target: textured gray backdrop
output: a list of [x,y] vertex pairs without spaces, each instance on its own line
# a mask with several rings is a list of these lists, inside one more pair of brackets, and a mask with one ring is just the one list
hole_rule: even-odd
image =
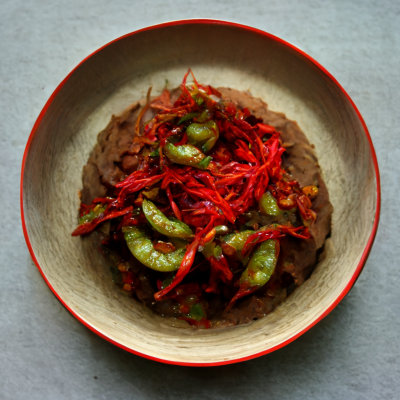
[[[135,1],[79,0],[57,1],[0,0],[0,113],[1,217],[3,224],[0,231],[1,261],[0,296],[0,399],[231,399],[400,399],[399,247],[400,103],[400,1],[295,0],[167,1],[154,0],[150,3]],[[46,101],[58,84],[75,65],[97,48],[119,36],[146,26],[170,20],[194,17],[219,18],[254,26],[276,35],[300,47],[327,68],[346,89],[364,116],[377,152],[382,178],[382,209],[380,226],[373,250],[362,274],[352,291],[330,315],[295,342],[276,352],[254,360],[230,366],[210,368],[192,368],[164,365],[129,354],[93,334],[69,314],[51,293],[30,258],[22,233],[19,208],[19,177],[23,150],[34,122]]]

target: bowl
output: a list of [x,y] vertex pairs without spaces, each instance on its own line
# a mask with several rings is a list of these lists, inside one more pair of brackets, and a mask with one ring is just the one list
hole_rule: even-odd
[[[21,183],[21,209],[24,234],[32,257],[49,287],[66,308],[81,322],[100,336],[126,350],[150,359],[173,364],[200,366],[226,364],[250,359],[283,347],[304,333],[330,312],[353,286],[367,259],[377,230],[380,205],[379,171],[373,146],[366,126],[357,108],[339,83],[320,65],[305,53],[275,36],[250,27],[216,20],[184,20],[155,25],[126,35],[107,44],[83,60],[58,86],[39,115],[28,141],[23,159]],[[263,98],[272,110],[284,112],[289,119],[296,120],[315,148],[334,207],[331,237],[327,240],[323,256],[309,279],[292,293],[274,312],[250,324],[221,330],[191,330],[172,326],[137,302],[118,294],[95,244],[88,239],[72,238],[71,234],[77,222],[82,169],[95,143],[98,132],[106,126],[111,115],[119,112],[132,102],[144,96],[149,86],[153,86],[153,93],[161,92],[167,78],[171,87],[178,86],[188,66],[192,68],[198,80],[216,86],[226,86],[242,90],[250,90],[253,96]]]

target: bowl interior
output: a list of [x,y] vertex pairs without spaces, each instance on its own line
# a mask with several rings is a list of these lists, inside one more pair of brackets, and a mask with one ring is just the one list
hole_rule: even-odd
[[[23,177],[23,207],[27,232],[35,256],[45,276],[62,301],[89,326],[119,344],[135,352],[166,361],[180,363],[222,363],[267,352],[308,328],[333,305],[355,273],[373,228],[376,205],[376,180],[369,144],[361,122],[350,102],[340,88],[310,60],[286,44],[267,35],[241,27],[210,22],[159,26],[119,39],[91,56],[73,72],[56,94],[37,125],[27,154]],[[248,325],[222,330],[193,330],[174,327],[139,304],[121,295],[112,284],[108,270],[95,244],[89,239],[74,238],[70,236],[76,224],[82,169],[95,143],[98,132],[104,128],[112,115],[121,111],[130,103],[144,96],[149,86],[153,86],[153,94],[161,91],[167,79],[171,88],[178,85],[189,66],[199,81],[217,86],[227,86],[241,90],[250,90],[253,96],[263,98],[272,110],[284,112],[289,119],[296,120],[315,148],[334,207],[331,238],[326,243],[324,255],[310,278],[270,315]]]

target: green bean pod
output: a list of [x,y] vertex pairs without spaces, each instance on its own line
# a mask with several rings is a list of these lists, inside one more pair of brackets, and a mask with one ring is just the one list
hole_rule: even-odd
[[149,235],[145,231],[135,227],[124,227],[122,229],[124,233],[124,237],[127,243],[129,249],[135,258],[144,265],[154,270],[162,272],[169,272],[178,270],[186,251],[185,247],[178,249],[173,252],[166,254],[155,249],[154,248]]
[[248,230],[240,232],[228,234],[222,238],[222,241],[226,243],[236,249],[236,258],[243,263],[246,263],[248,257],[243,257],[241,253],[245,243],[249,236],[254,233],[254,231]]
[[229,233],[229,228],[225,225],[217,225],[219,226],[215,226],[216,234],[217,235],[221,235],[225,234],[225,235]]
[[259,207],[261,214],[268,216],[277,216],[281,215],[284,211],[279,208],[277,201],[273,195],[269,192],[265,192],[261,197],[259,201]]
[[261,244],[254,252],[248,263],[247,267],[240,278],[240,284],[246,287],[261,287],[267,283],[274,271],[277,262],[280,246],[278,241],[274,239],[269,239]]
[[186,131],[188,139],[189,144],[194,145],[199,148],[205,153],[209,151],[215,144],[219,137],[219,130],[217,125],[214,121],[210,120],[203,124],[197,123],[193,123],[188,126]]
[[211,160],[211,157],[208,157],[201,151],[196,147],[190,144],[188,144],[177,146],[169,142],[167,142],[163,149],[164,154],[174,163],[184,165],[192,166],[201,169],[207,168]]
[[145,216],[148,221],[154,229],[160,233],[170,237],[183,238],[188,238],[193,236],[193,233],[189,226],[182,222],[176,219],[169,219],[149,200],[144,199],[142,204],[142,208]]
[[217,258],[222,255],[222,248],[213,241],[214,242],[210,242],[205,245],[203,251],[202,249],[202,253],[208,261],[213,256]]
[[259,208],[261,213],[265,216],[273,216],[277,217],[283,214],[287,215],[296,211],[296,207],[291,208],[293,209],[287,210],[283,210],[279,208],[278,203],[274,196],[269,192],[265,192],[261,197],[259,201]]

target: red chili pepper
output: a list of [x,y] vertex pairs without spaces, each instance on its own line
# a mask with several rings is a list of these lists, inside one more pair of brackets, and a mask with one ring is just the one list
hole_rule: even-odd
[[200,244],[202,246],[203,246],[209,242],[210,242],[215,239],[216,232],[215,228],[213,228],[201,239]]
[[[303,226],[295,228],[282,225],[275,226],[277,227],[256,232],[248,237],[242,250],[242,254],[243,256],[247,255],[256,244],[263,242],[270,239],[277,239],[282,237],[286,234],[299,238],[304,239],[308,239],[311,237],[308,229]],[[302,233],[298,233],[299,230]]]
[[215,182],[213,178],[208,172],[200,171],[195,171],[195,173],[193,175],[194,178],[199,180],[204,183],[207,187],[211,189],[216,190]]
[[[185,100],[189,100],[189,104],[191,107],[198,108],[197,105],[197,104],[194,99],[193,99],[186,86],[186,83],[187,77],[191,72],[190,68],[189,68],[183,79],[181,86],[182,91],[182,95],[185,95]],[[192,75],[193,77],[193,74]]]
[[227,164],[231,161],[233,156],[232,155],[228,150],[227,148],[222,146],[221,144],[222,142],[221,141],[217,141],[216,145],[213,147],[215,148],[210,154],[215,161],[223,165]]
[[105,198],[96,198],[91,202],[94,204],[98,203],[109,204],[115,201],[116,200],[115,198],[107,197]]
[[227,102],[225,105],[225,111],[230,115],[233,117],[236,115],[236,109],[235,105],[231,102]]
[[73,231],[72,236],[78,236],[92,232],[99,224],[107,220],[109,220],[124,215],[133,210],[133,206],[130,206],[125,209],[121,211],[117,211],[111,212],[107,214],[107,208],[104,213],[100,214],[98,217],[94,218],[91,222],[87,222],[81,225],[80,225]]
[[235,295],[230,301],[225,309],[225,312],[228,312],[232,307],[237,300],[241,298],[249,295],[253,293],[260,288],[258,287],[260,286],[252,286],[250,287],[245,285],[241,285],[238,291]]
[[163,110],[169,110],[173,107],[170,100],[170,93],[168,89],[164,89],[160,96],[157,97],[150,102],[150,107],[153,108]]
[[143,213],[142,213],[137,216],[132,216],[132,215],[128,213],[129,214],[125,214],[122,220],[118,226],[117,230],[118,230],[125,226],[134,226],[142,224],[146,222],[146,219]]
[[248,254],[255,245],[264,241],[271,239],[277,239],[284,236],[278,228],[276,229],[270,229],[262,231],[256,232],[248,237],[242,250],[242,255],[244,256]]
[[210,85],[208,85],[207,89],[207,93],[209,94],[213,94],[218,97],[221,98],[222,96],[222,94],[216,89]]
[[177,146],[176,147],[186,144],[188,141],[187,133],[185,132],[181,140],[173,145]]
[[248,146],[244,141],[240,140],[239,139],[236,143],[238,147],[235,151],[235,154],[240,158],[253,164],[258,165],[259,163],[257,159],[253,153],[250,150]]
[[182,221],[182,216],[180,211],[177,205],[174,201],[172,196],[171,191],[169,186],[167,186],[166,189],[166,193],[168,198],[170,202],[171,207],[176,217],[181,221]]
[[301,239],[310,239],[311,237],[308,227],[304,227],[302,226],[297,228],[284,226],[281,225],[279,228],[282,233],[288,234],[294,237]]
[[201,228],[207,225],[208,224],[210,219],[208,215],[205,215],[197,216],[188,215],[184,217],[184,222],[197,228]]
[[124,181],[121,182],[116,185],[117,189],[123,187],[118,196],[118,202],[121,208],[125,204],[127,196],[131,193],[136,192],[148,186],[153,185],[164,178],[165,174],[166,173],[154,176],[147,178],[125,182],[129,177]]
[[261,168],[260,168],[256,175],[257,175],[258,181],[255,187],[254,192],[254,196],[257,201],[259,201],[261,197],[265,192],[268,186],[269,182],[269,177],[267,171]]
[[135,125],[135,129],[136,137],[140,137],[140,126],[141,120],[144,114],[149,107],[150,106],[150,102],[149,102],[151,90],[152,88],[150,87],[147,93],[147,100],[146,104],[142,109],[136,121]]
[[307,196],[304,195],[296,197],[296,201],[301,215],[304,221],[309,224],[315,221],[317,216],[315,212],[314,211],[310,209],[312,205],[311,201]]
[[165,242],[159,241],[157,243],[153,244],[154,249],[155,249],[162,252],[167,254],[172,252],[175,251],[175,247],[173,244]]
[[267,134],[273,135],[273,134],[277,133],[276,129],[273,127],[272,126],[261,123],[259,123],[255,126],[258,128],[258,132],[257,133],[260,138]]
[[219,261],[215,256],[211,256],[209,260],[211,266],[210,279],[208,284],[205,290],[208,293],[219,293],[218,287],[218,283],[222,280],[225,284],[230,284],[233,278],[233,274],[230,269],[227,260],[222,254]]

